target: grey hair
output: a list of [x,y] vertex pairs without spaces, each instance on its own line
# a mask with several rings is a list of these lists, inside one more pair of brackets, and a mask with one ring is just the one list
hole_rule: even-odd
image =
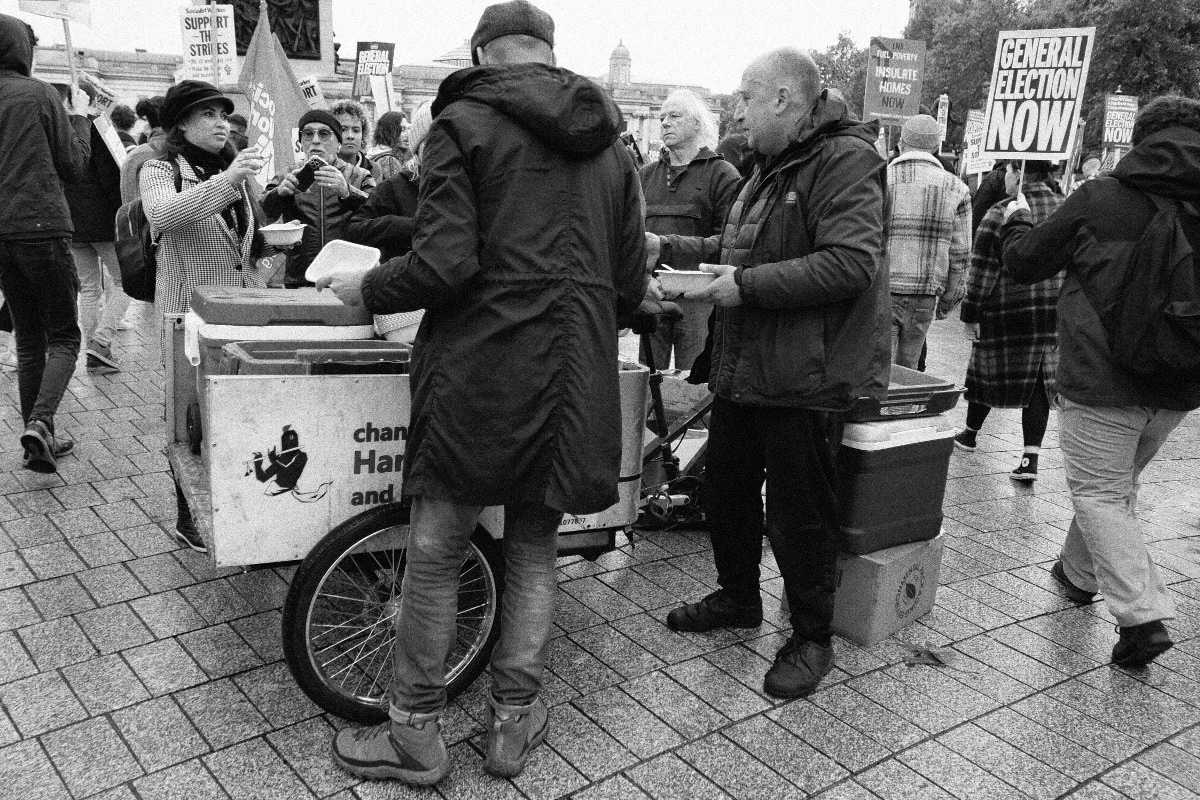
[[699,130],[698,142],[701,147],[716,148],[718,141],[718,129],[717,124],[709,107],[702,98],[693,91],[688,89],[676,89],[669,94],[663,103],[664,107],[669,101],[677,103],[698,122]]

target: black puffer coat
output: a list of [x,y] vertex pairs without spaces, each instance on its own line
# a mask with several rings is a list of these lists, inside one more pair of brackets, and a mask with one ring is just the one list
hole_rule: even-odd
[[644,233],[638,176],[631,157],[617,141],[621,113],[599,86],[566,70],[535,64],[472,67],[448,75],[433,106],[434,122],[423,151],[421,191],[411,254],[386,262],[365,276],[362,292],[367,306],[376,315],[427,308],[416,340],[412,374],[413,409],[404,473],[404,493],[476,505],[536,502],[570,513],[594,513],[616,503],[621,423],[618,389],[617,318],[635,310],[645,292]]

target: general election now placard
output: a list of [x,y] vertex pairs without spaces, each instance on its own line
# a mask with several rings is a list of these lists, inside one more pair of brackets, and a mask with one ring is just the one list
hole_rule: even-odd
[[999,33],[991,85],[985,112],[984,156],[998,158],[1064,159],[1069,155],[1079,119],[1090,61],[1094,50],[1095,27],[1084,28],[1005,31]]

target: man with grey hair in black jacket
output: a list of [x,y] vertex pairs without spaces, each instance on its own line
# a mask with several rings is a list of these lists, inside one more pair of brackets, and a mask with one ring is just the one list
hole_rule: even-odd
[[[76,305],[79,283],[70,249],[74,229],[61,181],[77,182],[87,173],[91,149],[90,121],[78,112],[69,116],[55,88],[31,77],[36,37],[27,22],[0,13],[0,285],[12,314],[17,351],[19,396],[24,428],[21,438],[25,467],[41,472],[57,472],[57,458],[69,452],[74,443],[55,434],[54,417],[73,372],[81,341]],[[83,110],[89,104],[86,96],[76,87],[71,102],[74,110]]]

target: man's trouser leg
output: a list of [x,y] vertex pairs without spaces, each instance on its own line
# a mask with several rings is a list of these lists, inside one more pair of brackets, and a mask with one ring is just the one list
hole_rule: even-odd
[[413,501],[401,601],[397,622],[393,680],[390,688],[391,714],[395,720],[407,720],[407,713],[437,713],[445,706],[445,663],[455,641],[460,572],[481,508],[417,496]]
[[80,333],[77,321],[78,276],[71,256],[69,241],[65,238],[28,240],[0,240],[0,287],[8,302],[13,320],[18,362],[18,381],[23,421],[40,420],[53,431],[54,417],[74,370],[80,344]]
[[1172,430],[1182,421],[1186,413],[1137,407],[1090,407],[1063,398],[1060,417],[1060,442],[1075,513],[1061,556],[1067,578],[1084,591],[1101,591],[1110,610],[1122,628],[1175,617],[1174,603],[1146,547],[1136,514],[1137,481],[1142,470],[1152,459]]
[[557,531],[563,514],[539,504],[505,505],[505,516],[503,546],[505,557],[505,589],[502,602],[502,620],[500,637],[491,657],[492,694],[496,701],[507,706],[526,706],[536,699],[542,687],[542,675],[549,649],[557,598]]
[[116,256],[115,245],[111,242],[100,242],[93,245],[103,265],[104,291],[104,308],[95,329],[85,340],[93,338],[105,345],[110,345],[115,337],[119,325],[132,299],[123,290],[119,264]]
[[791,614],[794,635],[799,639],[829,646],[836,585],[836,565],[840,539],[836,461],[841,441],[843,425],[841,416],[813,410],[762,409],[759,438],[766,443],[766,508],[767,532],[777,564],[783,577]]
[[933,295],[892,294],[892,360],[895,364],[912,369],[917,369],[928,330],[935,316],[937,297]]
[[705,470],[705,505],[719,586],[739,604],[758,605],[761,601],[759,591],[760,565],[764,532],[762,492],[766,466],[762,443],[758,440],[753,418],[754,409],[716,397],[710,417]]

